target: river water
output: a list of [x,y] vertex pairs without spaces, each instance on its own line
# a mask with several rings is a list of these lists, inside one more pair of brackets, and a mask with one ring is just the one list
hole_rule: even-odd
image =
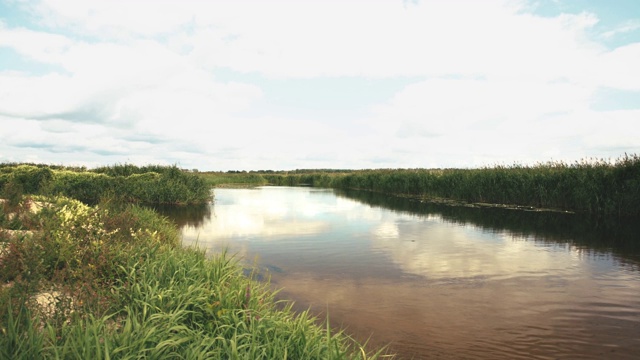
[[640,359],[640,228],[635,224],[582,218],[569,214],[441,206],[365,192],[351,192],[301,187],[261,187],[253,189],[215,189],[215,204],[205,207],[162,210],[181,226],[184,245],[196,245],[214,253],[226,248],[270,278],[274,287],[280,289],[279,298],[295,300],[297,309],[308,309],[323,318],[328,314],[332,324],[374,346],[385,345],[400,358],[431,359]]

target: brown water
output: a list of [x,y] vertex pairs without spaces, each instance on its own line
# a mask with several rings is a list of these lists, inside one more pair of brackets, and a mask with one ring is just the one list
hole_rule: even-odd
[[281,288],[280,297],[294,300],[298,309],[310,308],[322,317],[329,313],[332,324],[343,327],[361,341],[367,340],[374,345],[390,344],[390,349],[402,358],[491,359],[640,359],[640,255],[640,234],[636,225],[599,223],[569,215],[530,213],[508,210],[441,207],[372,194],[308,188],[265,187],[254,189],[216,189],[216,203],[210,208],[191,209],[189,215],[173,213],[172,217],[182,224],[183,243],[218,251],[226,247],[270,276],[275,287]]

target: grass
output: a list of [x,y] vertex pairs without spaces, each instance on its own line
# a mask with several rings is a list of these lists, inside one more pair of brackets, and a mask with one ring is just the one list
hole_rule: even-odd
[[528,166],[516,164],[508,166],[499,165],[477,169],[394,169],[360,170],[348,172],[330,172],[276,173],[263,175],[272,185],[306,185],[347,189],[358,189],[405,196],[417,197],[428,200],[448,199],[470,203],[504,204],[528,207],[555,209],[601,216],[632,217],[640,216],[640,157],[636,155],[626,155],[613,161],[590,159],[569,164],[562,162],[551,162]]
[[7,359],[277,359],[361,359],[386,357],[380,350],[371,354],[341,331],[333,332],[327,321],[323,327],[308,312],[294,313],[290,303],[277,303],[268,284],[243,275],[238,260],[225,252],[208,258],[203,251],[181,247],[176,227],[155,212],[137,205],[104,202],[92,207],[65,197],[22,197],[16,194],[18,204],[5,201],[0,208],[0,228],[11,226],[20,230],[14,232],[0,231],[0,358]]
[[200,172],[196,174],[207,183],[211,187],[254,187],[268,184],[267,179],[260,174],[241,172]]

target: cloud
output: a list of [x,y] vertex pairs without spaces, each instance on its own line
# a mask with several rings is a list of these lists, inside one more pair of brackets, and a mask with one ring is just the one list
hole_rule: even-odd
[[494,0],[489,2],[461,1],[427,1],[411,4],[400,1],[370,1],[365,8],[358,2],[307,2],[279,1],[266,3],[261,1],[239,2],[226,1],[212,2],[190,1],[178,3],[166,1],[154,2],[152,7],[148,1],[131,1],[119,6],[109,1],[84,2],[80,5],[73,1],[45,1],[35,8],[46,24],[71,29],[113,40],[142,36],[148,39],[170,39],[177,48],[191,49],[190,55],[205,66],[230,68],[240,72],[257,72],[274,77],[359,76],[385,77],[447,74],[522,73],[521,65],[536,62],[543,71],[530,68],[525,71],[534,76],[555,69],[559,72],[573,68],[581,56],[600,50],[596,44],[586,40],[585,31],[597,23],[597,17],[588,13],[563,15],[557,18],[541,18],[526,13],[524,3]]
[[621,34],[625,34],[636,31],[636,30],[640,29],[640,20],[629,20],[617,26],[613,29],[605,32],[600,35],[601,38],[608,39],[618,36]]
[[397,135],[396,147],[403,148],[415,157],[415,164],[419,165],[418,154],[445,154],[451,157],[457,157],[469,154],[464,160],[457,162],[461,166],[478,165],[488,157],[498,157],[500,153],[509,152],[511,159],[529,161],[524,155],[532,151],[545,152],[563,150],[563,143],[568,137],[585,135],[588,130],[582,126],[587,119],[573,120],[586,114],[590,118],[595,117],[587,110],[592,89],[579,85],[563,82],[534,82],[524,83],[510,80],[492,81],[481,79],[430,79],[407,87],[388,102],[376,107],[371,122],[378,132]]
[[[11,4],[31,19],[18,26],[0,23],[0,45],[26,60],[19,69],[0,69],[0,116],[20,122],[37,121],[39,130],[61,141],[77,142],[97,136],[86,129],[102,129],[101,137],[114,137],[108,145],[126,149],[128,158],[184,162],[187,167],[241,168],[470,166],[503,159],[528,161],[562,154],[579,157],[612,153],[612,149],[639,150],[635,131],[627,129],[630,135],[616,133],[635,116],[633,107],[593,110],[593,102],[603,88],[631,92],[640,90],[639,43],[630,42],[610,50],[600,42],[615,33],[592,34],[600,20],[597,13],[584,11],[543,17],[532,13],[529,1],[383,1],[359,2],[167,1],[136,0],[123,3],[96,1],[45,0]],[[635,31],[632,20],[610,30],[620,33]],[[29,71],[29,64],[47,64],[46,70]],[[606,118],[618,125],[600,129]],[[95,162],[112,160],[116,155],[102,159],[86,155]]]
[[[597,21],[591,14],[566,15],[553,19],[540,18],[520,12],[521,6],[508,6],[506,1],[478,2],[426,1],[409,5],[397,2],[369,2],[365,10],[359,3],[308,2],[258,3],[235,5],[227,4],[217,12],[227,15],[226,20],[216,19],[216,30],[196,28],[192,37],[196,55],[211,67],[227,67],[240,72],[258,72],[273,77],[358,76],[381,77],[454,74],[472,75],[479,74],[521,76],[555,76],[576,68],[576,64],[602,50],[594,43],[585,40],[584,32]],[[536,66],[522,67],[533,62]]]
[[65,36],[58,34],[31,30],[24,28],[9,28],[0,22],[0,46],[10,47],[19,53],[31,59],[45,63],[58,64],[62,63],[62,57],[67,50],[75,43]]
[[640,90],[640,69],[635,65],[640,59],[640,43],[635,43],[619,47],[610,52],[604,54],[598,58],[599,62],[593,72],[594,77],[593,82],[602,87],[607,87],[625,90]]
[[47,0],[25,4],[29,11],[36,14],[40,23],[48,27],[68,29],[75,32],[82,32],[86,34],[103,38],[128,37],[135,35],[149,36],[167,33],[175,30],[192,19],[205,2],[195,1],[187,1],[179,3],[171,1],[129,1],[125,3],[116,3],[104,0],[76,2],[72,0]]

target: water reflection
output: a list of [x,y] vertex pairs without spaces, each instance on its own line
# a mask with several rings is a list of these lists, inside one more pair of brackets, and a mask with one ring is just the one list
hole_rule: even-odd
[[216,211],[211,219],[203,218],[201,224],[197,226],[190,226],[182,231],[187,239],[198,237],[205,239],[224,239],[251,238],[258,236],[263,240],[281,239],[292,236],[304,236],[321,233],[326,230],[329,223],[321,218],[329,209],[349,210],[340,206],[349,202],[339,200],[326,202],[330,197],[314,197],[314,194],[332,194],[326,190],[317,190],[305,192],[293,191],[285,192],[283,188],[262,188],[260,189],[221,189],[217,191],[224,193],[233,192],[233,197],[220,196],[213,209],[224,209],[224,211]]
[[211,217],[211,208],[210,204],[199,204],[197,205],[183,206],[161,205],[154,205],[152,208],[162,215],[167,217],[176,223],[177,226],[181,228],[186,227],[200,227],[204,225],[205,221]]
[[317,313],[329,310],[333,323],[345,326],[360,340],[371,338],[374,344],[392,343],[393,350],[407,357],[514,359],[575,357],[580,358],[633,358],[640,350],[640,280],[637,243],[638,225],[582,218],[573,215],[441,206],[365,192],[350,192],[305,188],[267,188],[254,189],[222,189],[216,191],[216,201],[209,216],[186,222],[182,229],[184,244],[195,244],[216,251],[226,246],[249,262],[256,261],[264,269],[277,269],[269,272],[282,297],[295,300],[300,309],[312,308]]
[[[525,241],[521,241],[508,234],[490,234],[471,231],[464,227],[443,224],[439,221],[430,220],[437,224],[430,224],[417,220],[410,222],[400,221],[383,223],[374,228],[371,235],[373,249],[387,254],[404,272],[423,276],[429,278],[467,278],[471,277],[487,279],[492,277],[528,275],[534,273],[540,269],[547,269],[558,260],[554,257],[556,252],[538,250]],[[568,257],[569,263],[565,262],[564,266],[573,266],[574,261],[573,257]]]
[[[501,209],[481,209],[449,206],[420,202],[416,200],[363,191],[345,190],[309,189],[310,194],[334,194],[339,198],[351,200],[374,207],[393,210],[400,213],[419,216],[423,220],[475,226],[485,231],[553,246],[557,244],[570,244],[589,253],[593,251],[612,252],[620,257],[623,262],[625,258],[632,260],[628,265],[635,265],[639,259],[640,241],[637,240],[640,233],[640,222],[615,219],[588,218],[572,214],[518,211]],[[379,220],[380,216],[374,212],[360,209],[356,212],[357,204],[352,201],[341,201],[319,204],[308,202],[309,195],[295,194],[284,201],[276,193],[257,199],[249,199],[233,204],[229,204],[230,199],[218,198],[214,207],[207,204],[188,206],[155,206],[154,209],[173,220],[179,227],[196,229],[201,234],[209,229],[205,224],[211,224],[210,220],[218,216],[212,209],[222,206],[231,205],[231,214],[227,214],[217,223],[235,222],[237,226],[227,227],[220,226],[211,232],[217,235],[235,231],[237,236],[246,233],[276,234],[281,233],[297,234],[322,231],[320,222],[314,221],[304,223],[292,224],[288,221],[296,218],[286,217],[289,212],[312,216],[327,212],[327,206],[338,206],[349,220],[364,219]],[[388,238],[398,232],[397,225],[388,223],[381,226],[376,230],[381,238]],[[246,212],[256,206],[263,208],[264,212]],[[255,189],[230,189],[235,192],[260,191]],[[272,228],[263,232],[265,226]],[[278,224],[278,216],[282,220]]]
[[532,212],[493,208],[481,209],[425,203],[416,200],[370,192],[347,190],[336,190],[337,196],[355,200],[374,207],[393,210],[400,213],[411,215],[419,215],[423,218],[444,221],[449,223],[474,226],[486,232],[499,234],[516,239],[521,239],[551,246],[559,246],[572,245],[584,255],[594,253],[612,253],[618,256],[622,262],[635,267],[640,259],[640,242],[637,237],[640,232],[640,222],[610,218],[591,218],[574,214],[546,212]]

